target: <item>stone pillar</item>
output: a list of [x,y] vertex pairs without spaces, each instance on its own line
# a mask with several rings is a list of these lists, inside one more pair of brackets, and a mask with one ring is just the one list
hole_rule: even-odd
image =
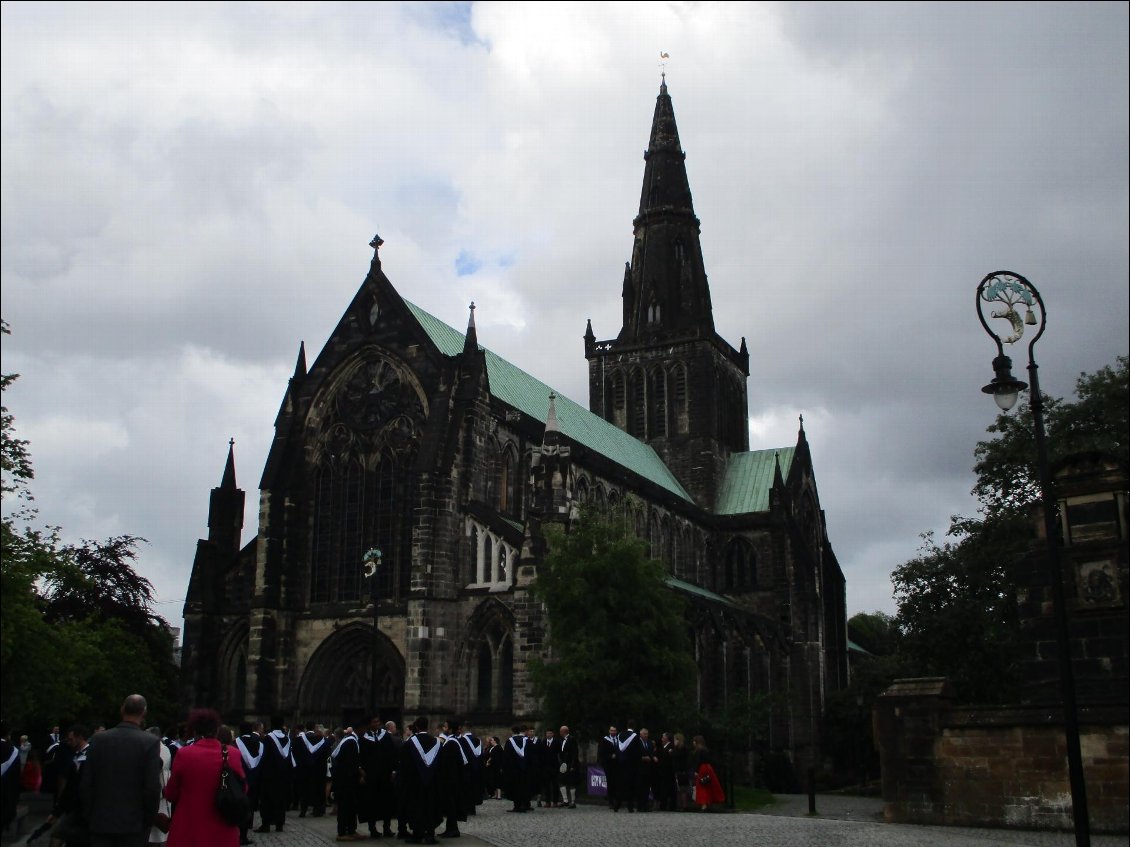
[[954,695],[948,682],[943,676],[898,680],[878,697],[872,716],[874,737],[880,754],[885,821],[890,822],[909,821],[940,824],[944,822],[943,793],[940,789],[938,768],[935,758],[935,743],[941,732],[941,714],[953,703]]

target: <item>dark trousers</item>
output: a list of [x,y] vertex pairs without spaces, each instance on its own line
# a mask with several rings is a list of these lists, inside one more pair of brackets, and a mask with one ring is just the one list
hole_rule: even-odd
[[337,804],[337,835],[347,835],[355,833],[357,828],[357,789],[355,785],[335,785],[334,794]]

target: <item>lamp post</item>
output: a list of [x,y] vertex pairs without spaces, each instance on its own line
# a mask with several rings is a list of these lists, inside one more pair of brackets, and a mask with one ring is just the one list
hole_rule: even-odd
[[369,710],[375,710],[377,705],[378,685],[379,652],[380,642],[378,610],[378,587],[377,572],[383,557],[382,551],[375,546],[367,551],[362,558],[363,574],[365,578],[370,580],[370,601],[372,606],[373,626],[373,644],[370,679],[370,685]]
[[[1013,345],[1022,338],[1028,326],[1038,327],[1028,344],[1028,370],[1031,383],[1029,399],[1032,415],[1043,510],[1047,558],[1057,634],[1058,658],[1076,847],[1090,847],[1090,836],[1085,783],[1083,771],[1074,680],[1060,551],[1060,532],[1056,514],[1056,500],[1048,461],[1042,401],[1033,347],[1046,327],[1046,311],[1040,294],[1025,277],[1008,271],[988,273],[976,290],[976,307],[981,324],[997,344],[997,356],[993,359],[994,379],[981,390],[992,395],[1003,412],[1011,409],[1026,384],[1011,375],[1011,358],[1004,354],[1004,344]],[[993,319],[1007,320],[1012,333],[1003,339],[988,324]],[[998,306],[986,316],[986,309]]]
[[860,796],[866,794],[866,751],[865,744],[866,726],[864,722],[864,697],[863,693],[857,693],[856,698],[858,726],[857,739],[857,765],[860,789]]

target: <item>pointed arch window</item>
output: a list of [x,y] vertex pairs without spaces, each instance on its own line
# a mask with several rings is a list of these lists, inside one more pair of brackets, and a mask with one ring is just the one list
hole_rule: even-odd
[[675,365],[672,375],[674,428],[678,433],[683,434],[687,433],[689,429],[687,373],[686,366],[680,363]]
[[511,712],[513,705],[513,643],[511,633],[497,622],[484,635],[478,647],[474,665],[474,677],[472,689],[475,693],[475,709],[487,712]]
[[626,391],[624,374],[617,370],[612,373],[611,380],[612,402],[612,411],[611,422],[622,429],[626,429],[627,425],[626,402]]
[[724,590],[729,593],[737,593],[755,590],[757,586],[757,579],[754,550],[747,540],[740,538],[734,538],[726,548],[724,568]]
[[471,566],[467,570],[473,575],[465,587],[469,588],[488,588],[491,592],[509,590],[518,552],[514,547],[485,526],[467,517],[466,530],[470,543]]
[[630,384],[630,390],[631,394],[629,416],[629,433],[638,438],[643,439],[647,437],[646,418],[646,381],[645,376],[642,372],[637,370],[632,373]]
[[517,514],[517,458],[512,448],[508,447],[503,449],[499,464],[498,501],[498,508],[501,513],[512,515]]
[[662,437],[667,435],[667,393],[666,374],[663,369],[656,367],[649,374],[648,394],[650,403],[648,432],[650,437]]

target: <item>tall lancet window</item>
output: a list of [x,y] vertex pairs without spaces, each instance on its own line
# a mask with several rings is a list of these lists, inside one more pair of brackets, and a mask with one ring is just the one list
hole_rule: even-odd
[[685,365],[680,363],[675,365],[672,373],[673,393],[673,424],[676,431],[681,434],[685,434],[689,430],[688,396],[687,374]]
[[662,437],[668,435],[667,416],[667,385],[666,374],[660,366],[650,370],[648,382],[648,398],[650,402],[648,432],[648,437]]
[[[421,392],[410,373],[384,357],[371,353],[369,358],[353,362],[312,410],[309,448],[312,452],[309,553],[309,594],[311,603],[366,603],[374,590],[379,600],[400,597],[407,591],[410,571],[411,459],[417,448],[420,429],[427,416]],[[381,552],[375,578],[363,578],[365,555],[373,549]]]
[[474,704],[476,710],[490,712],[510,712],[513,706],[513,645],[511,633],[500,623],[495,623],[485,634],[478,647],[473,668],[474,679],[472,689],[475,693]]
[[642,439],[647,437],[646,422],[646,378],[642,371],[636,370],[631,373],[630,388],[629,433],[634,436]]
[[625,375],[618,370],[612,373],[611,378],[612,413],[611,422],[623,429],[627,429],[626,394]]

